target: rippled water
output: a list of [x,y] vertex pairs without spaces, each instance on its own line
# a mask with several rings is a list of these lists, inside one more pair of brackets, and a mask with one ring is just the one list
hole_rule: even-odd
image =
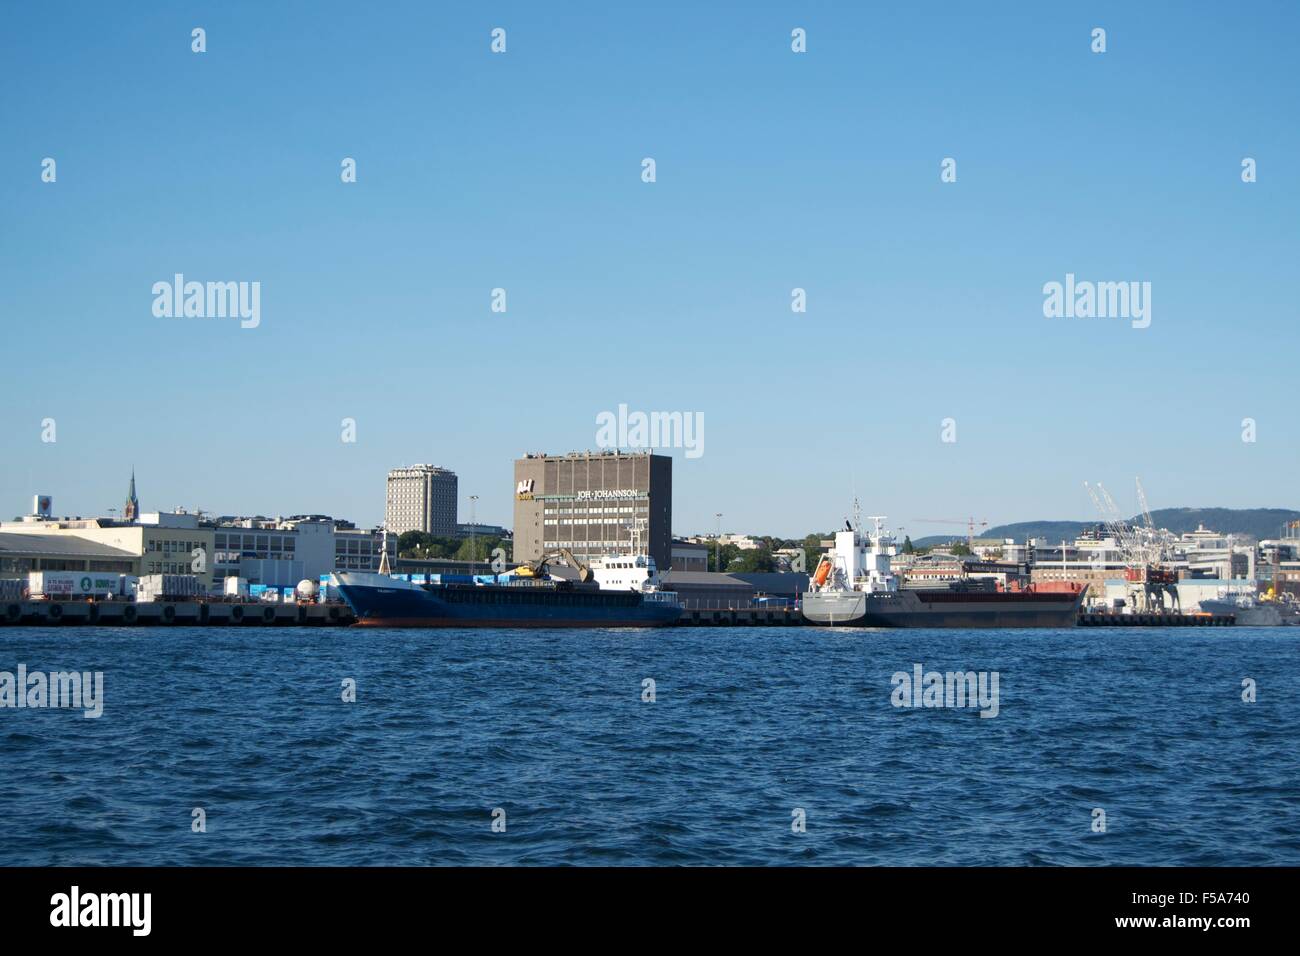
[[[457,631],[262,629],[46,629],[0,628],[0,670],[102,670],[105,682],[105,714],[95,721],[70,710],[0,709],[0,819],[6,864],[1206,864],[1300,864],[1300,629],[1160,629],[991,632],[734,628],[639,631]],[[901,709],[891,706],[891,675],[914,665],[999,672],[1000,715],[985,720],[969,709]],[[207,811],[207,833],[190,832],[195,807]],[[357,681],[357,703],[341,702],[343,679]],[[1258,682],[1258,702],[1241,701],[1246,676]],[[1091,833],[1094,807],[1106,811],[1106,833]],[[791,832],[794,809],[806,811],[807,832]],[[491,831],[493,808],[505,810],[506,832]],[[655,680],[656,702],[642,702],[644,678]]]

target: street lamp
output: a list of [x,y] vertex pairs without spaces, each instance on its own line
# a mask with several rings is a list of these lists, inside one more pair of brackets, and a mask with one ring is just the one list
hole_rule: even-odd
[[475,495],[469,496],[471,504],[471,516],[470,529],[472,570],[476,565],[477,560],[476,539],[476,503],[479,496]]
[[722,570],[720,562],[721,532],[721,521],[722,513],[714,513],[717,520],[717,531],[715,553],[715,560],[716,570],[720,573]]

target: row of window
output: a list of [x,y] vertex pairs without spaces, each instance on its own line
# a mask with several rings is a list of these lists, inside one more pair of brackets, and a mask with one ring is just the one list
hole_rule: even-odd
[[252,551],[294,551],[296,547],[296,536],[287,535],[216,533],[214,545],[215,549],[226,549]]
[[632,528],[632,520],[627,518],[619,519],[607,519],[603,521],[589,519],[578,519],[566,518],[564,519],[544,519],[543,524],[548,526],[565,525],[589,526],[593,528],[612,527]]
[[217,551],[214,557],[214,564],[236,564],[243,558],[252,558],[277,561],[282,560],[296,560],[297,556],[294,552],[244,551],[246,552],[232,551],[223,552]]
[[167,540],[149,539],[147,551],[168,554],[190,554],[193,548],[203,546],[203,542],[196,540]]

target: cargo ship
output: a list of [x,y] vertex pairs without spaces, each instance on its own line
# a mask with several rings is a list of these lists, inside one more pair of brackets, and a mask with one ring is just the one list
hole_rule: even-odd
[[[335,572],[332,582],[358,619],[353,626],[436,628],[440,627],[563,628],[659,627],[675,624],[683,612],[675,593],[662,590],[654,557],[647,555],[612,555],[587,565],[565,552],[556,552],[503,574],[398,576],[387,573],[385,560],[377,572]],[[549,561],[561,556],[577,574],[577,581],[550,573]]]
[[939,587],[902,587],[892,569],[892,559],[897,553],[894,538],[884,531],[883,517],[874,517],[874,533],[863,531],[860,518],[836,534],[833,548],[820,560],[801,603],[803,616],[810,624],[843,627],[1015,628],[1059,628],[1076,626],[1085,588],[1074,584],[1040,589],[1033,585],[1001,588],[992,580],[951,582]]
[[1205,613],[1220,615],[1234,615],[1236,626],[1269,626],[1300,625],[1300,608],[1287,594],[1280,598],[1258,596],[1253,589],[1246,591],[1234,591],[1230,589],[1222,589],[1216,599],[1204,599],[1199,602],[1200,610]]

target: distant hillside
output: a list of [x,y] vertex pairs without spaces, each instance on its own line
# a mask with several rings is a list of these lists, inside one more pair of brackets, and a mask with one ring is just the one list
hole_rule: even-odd
[[[1152,511],[1152,521],[1157,528],[1165,528],[1177,534],[1195,530],[1200,525],[1220,533],[1251,536],[1257,539],[1277,537],[1284,522],[1300,520],[1300,512],[1286,509],[1171,508]],[[979,537],[986,539],[1012,538],[1020,542],[1029,537],[1040,537],[1050,542],[1072,539],[1085,529],[1096,525],[1099,521],[1049,521],[1045,520],[1014,523],[981,530]],[[925,541],[944,542],[961,535],[930,536]]]

